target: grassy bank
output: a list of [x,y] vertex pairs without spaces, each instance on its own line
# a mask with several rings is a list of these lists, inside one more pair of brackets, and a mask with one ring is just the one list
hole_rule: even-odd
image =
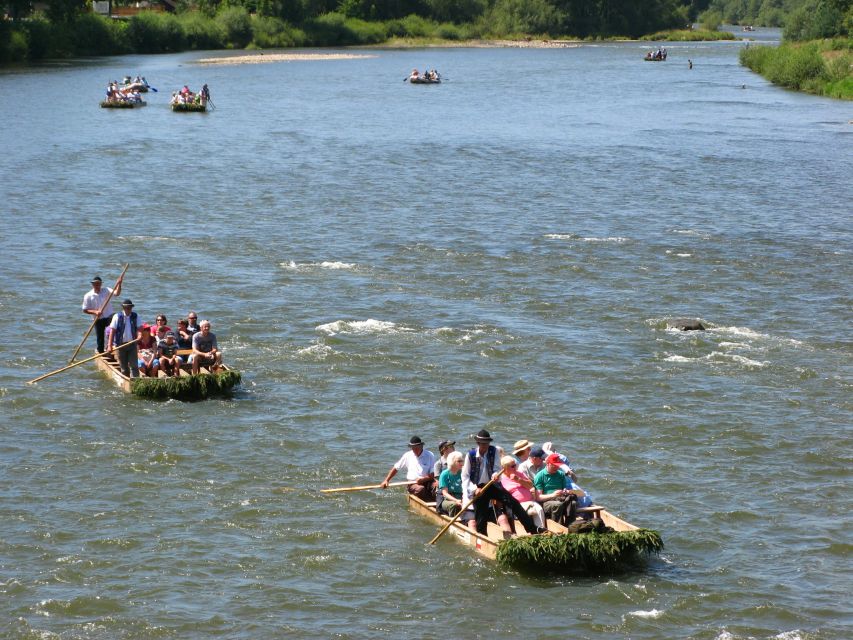
[[641,40],[648,41],[661,41],[680,42],[703,41],[733,40],[737,39],[733,33],[723,31],[698,29],[692,30],[673,30],[663,31],[641,37]]
[[[360,46],[378,45],[400,47],[431,46],[523,46],[534,47],[565,46],[546,32],[527,33],[518,31],[515,25],[504,25],[482,21],[461,24],[436,21],[413,14],[399,19],[367,21],[333,12],[305,20],[296,25],[279,18],[250,14],[244,7],[228,6],[212,15],[193,10],[177,14],[144,12],[125,20],[113,20],[90,13],[83,13],[65,22],[55,23],[38,14],[18,22],[0,21],[0,63],[35,61],[79,56],[164,53],[192,50],[289,48],[296,47]],[[732,39],[730,32],[692,31],[663,31],[644,38],[657,41]],[[588,36],[577,41],[625,39],[612,36]]]
[[777,47],[755,46],[743,49],[740,54],[740,62],[773,83],[784,87],[818,95],[849,100],[853,100],[853,39],[838,38],[830,40],[824,40],[800,43],[786,43]]

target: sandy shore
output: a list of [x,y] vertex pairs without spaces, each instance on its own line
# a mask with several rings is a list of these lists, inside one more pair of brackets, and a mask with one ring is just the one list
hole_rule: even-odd
[[331,53],[327,54],[307,53],[268,53],[261,52],[253,54],[200,59],[196,63],[208,65],[228,65],[268,63],[277,62],[330,60],[371,58],[377,56],[369,54],[363,54]]

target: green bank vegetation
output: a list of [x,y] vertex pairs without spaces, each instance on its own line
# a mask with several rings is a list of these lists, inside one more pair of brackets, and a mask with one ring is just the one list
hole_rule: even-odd
[[740,56],[741,63],[776,84],[792,89],[829,97],[853,100],[853,17],[853,0],[813,0],[808,4],[803,6],[790,15],[785,25],[782,44],[777,47],[753,46],[742,50]]
[[685,29],[681,30],[671,30],[658,32],[643,36],[640,40],[649,41],[660,41],[679,42],[702,41],[732,40],[737,39],[733,33],[724,31],[701,29]]
[[[696,17],[692,6],[683,0],[396,0],[390,3],[373,0],[178,0],[176,13],[143,12],[125,19],[104,18],[91,12],[91,0],[46,0],[47,11],[33,13],[31,0],[0,0],[0,6],[6,5],[7,19],[0,21],[0,62],[22,61],[74,56],[173,52],[185,50],[364,45],[384,43],[395,39],[423,41],[457,41],[475,39],[514,39],[528,37],[593,39],[619,37],[635,38],[654,32],[683,26]],[[132,4],[127,0],[113,0],[113,5]]]

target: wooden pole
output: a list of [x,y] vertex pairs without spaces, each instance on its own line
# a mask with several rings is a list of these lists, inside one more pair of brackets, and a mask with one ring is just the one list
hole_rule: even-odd
[[429,543],[431,545],[435,543],[462,515],[483,493],[503,475],[505,469],[501,469],[488,483],[484,485],[479,494],[475,496],[466,504],[459,511],[442,529]]
[[91,325],[84,335],[80,343],[69,360],[70,365],[74,360],[99,319],[103,311],[112,298],[115,290],[120,282],[122,282],[123,277],[128,269],[129,263],[124,266],[124,268],[116,283],[116,285],[110,292],[108,297],[98,311],[98,315],[94,319]]
[[[375,484],[373,485],[369,485],[349,487],[325,489],[319,491],[323,493],[327,493],[348,492],[373,489],[382,488],[382,484]],[[409,485],[417,483],[415,481],[398,481],[400,482],[389,483],[387,487]]]
[[62,368],[43,375],[27,382],[27,384],[33,384],[41,380],[46,378],[91,361],[97,358],[106,356],[114,352],[119,349],[134,343],[138,342],[139,338],[135,339],[112,348],[111,350],[96,354],[95,355],[80,361],[75,362]]

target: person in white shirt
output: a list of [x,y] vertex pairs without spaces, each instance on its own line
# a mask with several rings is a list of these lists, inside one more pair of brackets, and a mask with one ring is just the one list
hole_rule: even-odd
[[91,282],[93,288],[83,296],[82,311],[95,319],[95,328],[98,353],[103,353],[105,349],[105,329],[109,326],[114,312],[111,302],[107,300],[121,294],[122,277],[117,281],[115,289],[102,286],[102,279],[96,275]]
[[408,445],[410,449],[392,466],[383,482],[379,485],[385,489],[398,471],[404,468],[406,469],[406,479],[414,483],[407,486],[407,491],[426,502],[431,502],[435,500],[434,475],[435,457],[433,453],[424,449],[424,444],[419,436],[413,436],[410,440]]

